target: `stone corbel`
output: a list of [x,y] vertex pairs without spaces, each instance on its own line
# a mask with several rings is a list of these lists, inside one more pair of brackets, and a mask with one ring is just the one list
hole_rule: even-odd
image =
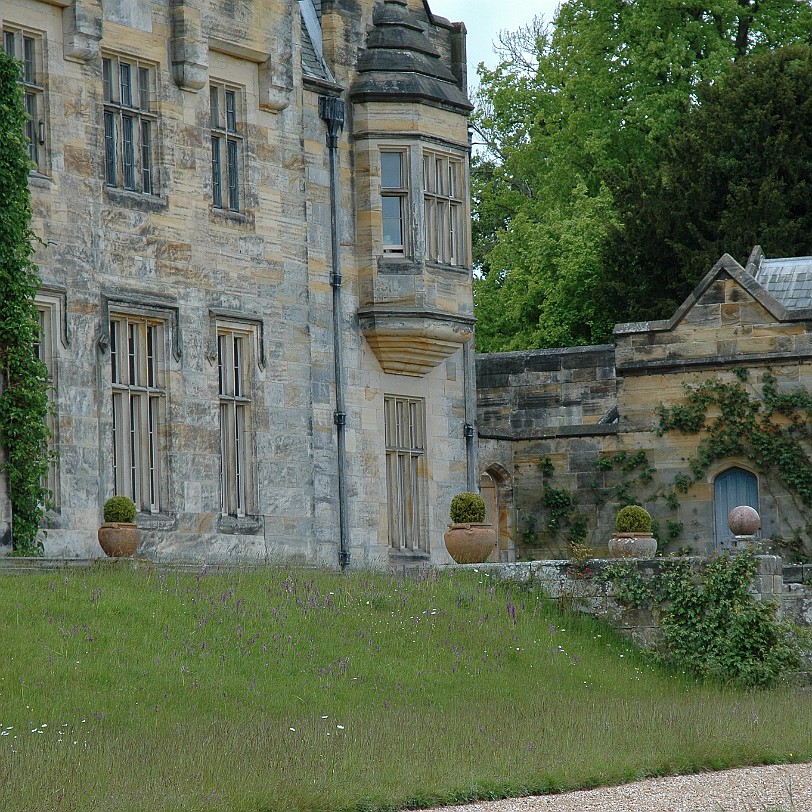
[[200,11],[183,0],[174,0],[171,18],[172,26],[171,49],[172,72],[175,83],[182,89],[196,92],[204,86],[208,80],[208,45],[203,35]]
[[65,58],[85,62],[98,57],[103,31],[103,14],[100,0],[74,0],[63,9],[63,46]]
[[293,34],[293,3],[285,3],[276,37],[275,48],[266,62],[260,64],[258,73],[259,87],[259,108],[271,112],[278,112],[289,105],[293,84],[293,54],[292,50]]
[[260,109],[270,112],[276,113],[288,107],[292,90],[292,73],[290,63],[290,52],[288,52],[288,65],[276,63],[271,59],[260,65],[258,74],[259,84],[259,105]]

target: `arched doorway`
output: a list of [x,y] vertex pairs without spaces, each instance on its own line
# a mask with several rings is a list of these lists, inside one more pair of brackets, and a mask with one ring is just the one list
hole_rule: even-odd
[[728,545],[733,537],[728,525],[728,514],[735,506],[748,505],[759,511],[758,494],[758,481],[756,476],[751,472],[739,467],[731,467],[717,475],[714,482],[715,543],[717,547]]
[[482,474],[480,481],[480,492],[485,502],[487,511],[487,521],[492,524],[496,532],[497,538],[493,551],[488,560],[492,562],[515,562],[515,549],[509,526],[509,510],[511,499],[510,479],[507,472],[491,467]]

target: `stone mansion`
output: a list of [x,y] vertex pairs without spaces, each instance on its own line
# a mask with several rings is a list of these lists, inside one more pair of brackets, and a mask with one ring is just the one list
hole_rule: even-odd
[[[101,554],[95,537],[106,498],[121,493],[136,501],[143,553],[157,560],[253,561],[292,557],[333,566],[385,566],[448,561],[441,539],[452,494],[477,487],[469,194],[469,154],[465,27],[434,15],[424,0],[0,0],[3,48],[21,61],[32,171],[30,181],[40,274],[41,353],[53,385],[53,444],[59,460],[52,473],[45,555],[84,558]],[[0,540],[10,543],[11,526],[8,499],[0,492]]]

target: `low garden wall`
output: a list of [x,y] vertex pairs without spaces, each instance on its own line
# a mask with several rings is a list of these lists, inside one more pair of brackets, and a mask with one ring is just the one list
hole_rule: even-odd
[[[556,560],[468,565],[495,578],[522,583],[538,583],[547,595],[562,608],[588,613],[608,622],[616,629],[639,645],[649,647],[655,645],[659,638],[659,629],[652,610],[634,608],[622,605],[616,598],[614,585],[600,577],[607,567],[622,560],[602,559],[589,561],[587,573],[574,571],[569,561]],[[780,556],[757,555],[758,569],[751,591],[760,599],[778,603],[784,616],[802,625],[812,626],[812,565],[795,565],[784,567]],[[661,572],[671,559],[658,558],[649,560],[629,559],[621,561],[635,568],[648,580]],[[706,558],[691,557],[683,559],[698,567]]]

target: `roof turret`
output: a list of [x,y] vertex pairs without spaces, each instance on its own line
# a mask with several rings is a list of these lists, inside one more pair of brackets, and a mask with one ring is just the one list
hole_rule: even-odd
[[453,74],[443,62],[440,53],[432,44],[427,34],[426,27],[410,9],[406,0],[385,0],[375,10],[373,16],[374,27],[367,37],[366,48],[358,61],[358,75],[350,90],[350,98],[355,101],[398,101],[409,100],[441,106],[467,113],[472,107]]

